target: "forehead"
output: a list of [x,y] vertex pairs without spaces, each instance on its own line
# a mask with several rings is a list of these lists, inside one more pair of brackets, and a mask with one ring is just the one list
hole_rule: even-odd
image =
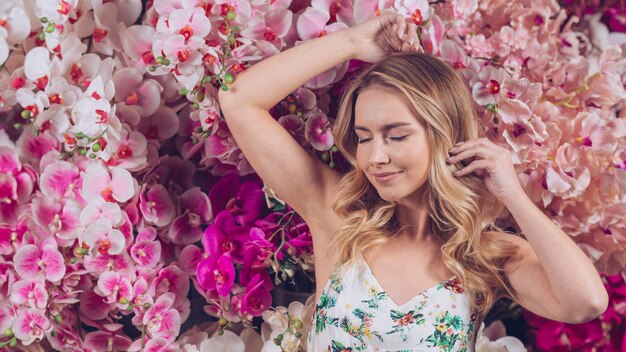
[[371,128],[378,129],[379,127],[389,123],[402,122],[410,123],[412,125],[417,125],[418,123],[411,107],[410,103],[404,94],[386,89],[375,87],[364,89],[357,98],[355,105],[355,126],[362,126],[371,129]]

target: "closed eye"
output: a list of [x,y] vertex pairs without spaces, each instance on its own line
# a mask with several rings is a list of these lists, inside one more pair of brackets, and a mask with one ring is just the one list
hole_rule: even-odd
[[400,137],[389,137],[391,140],[396,141],[401,141],[405,140],[408,136],[402,136]]
[[[394,141],[401,141],[405,140],[408,136],[407,134],[407,136],[394,137],[390,137],[388,138]],[[362,139],[358,139],[357,142],[358,144],[362,144],[369,141],[372,138],[364,138]]]

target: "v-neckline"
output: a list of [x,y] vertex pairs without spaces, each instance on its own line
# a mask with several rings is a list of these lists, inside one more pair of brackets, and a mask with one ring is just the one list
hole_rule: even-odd
[[454,275],[448,279],[438,283],[431,287],[426,289],[412,297],[406,302],[401,305],[397,304],[393,298],[389,294],[382,286],[374,275],[369,265],[365,259],[362,253],[359,253],[360,258],[364,265],[367,273],[377,287],[381,291],[379,292],[384,292],[389,300],[395,307],[399,309],[403,308],[411,303],[416,299],[422,296],[426,293],[438,287],[442,284],[444,284],[456,278],[456,275]]

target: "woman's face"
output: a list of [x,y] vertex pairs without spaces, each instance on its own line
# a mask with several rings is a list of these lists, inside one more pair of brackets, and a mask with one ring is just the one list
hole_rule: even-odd
[[372,87],[364,90],[359,94],[355,106],[355,130],[358,140],[356,156],[358,165],[378,192],[380,197],[391,202],[397,201],[408,196],[418,196],[422,194],[423,186],[427,181],[430,162],[428,139],[426,129],[418,120],[411,110],[408,99],[402,94],[379,88]]

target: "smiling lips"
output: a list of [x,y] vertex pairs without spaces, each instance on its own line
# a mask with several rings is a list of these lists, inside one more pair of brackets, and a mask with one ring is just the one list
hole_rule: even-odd
[[376,182],[382,184],[387,183],[391,181],[396,178],[397,175],[401,173],[401,171],[399,172],[388,172],[382,173],[372,174],[375,178]]

